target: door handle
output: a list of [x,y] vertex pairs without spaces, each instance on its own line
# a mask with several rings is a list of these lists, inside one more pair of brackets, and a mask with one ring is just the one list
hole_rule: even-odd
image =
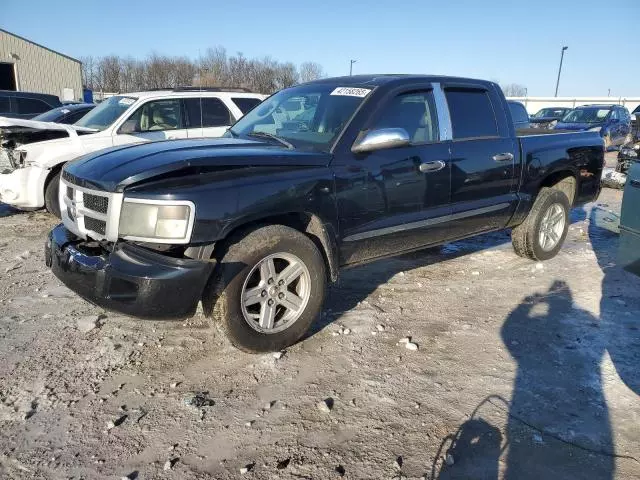
[[515,156],[511,153],[508,152],[506,153],[497,154],[492,157],[494,161],[499,162],[505,162],[509,161],[509,162],[513,161],[514,157]]
[[630,185],[631,183],[631,186],[636,188],[640,188],[640,181],[638,180],[631,180]]
[[439,160],[437,161],[427,162],[419,164],[419,168],[420,172],[424,173],[428,173],[438,171],[443,169],[446,165],[445,161]]

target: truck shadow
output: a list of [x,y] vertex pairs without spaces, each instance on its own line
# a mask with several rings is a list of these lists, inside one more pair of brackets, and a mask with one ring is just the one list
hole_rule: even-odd
[[[510,230],[486,233],[475,237],[446,244],[440,247],[424,249],[394,257],[377,260],[368,263],[343,270],[340,275],[338,283],[329,288],[322,316],[312,327],[305,338],[311,337],[337,320],[341,312],[345,312],[354,308],[380,286],[386,283],[398,273],[439,263],[473,253],[497,247],[511,242]],[[572,209],[570,219],[572,223],[583,221],[586,217],[586,213],[582,208]]]
[[[517,365],[511,401],[494,402],[495,396],[488,397],[480,405],[489,400],[498,410],[496,417],[506,419],[506,427],[496,426],[486,419],[479,419],[474,417],[460,426],[447,450],[436,458],[432,471],[437,479],[498,479],[584,478],[613,479],[615,454],[608,410],[601,382],[601,361],[605,351],[605,341],[597,318],[574,305],[572,292],[564,282],[556,281],[547,291],[524,298],[505,320],[501,332],[503,341]],[[449,465],[441,459],[451,457]],[[506,450],[506,460],[501,458]],[[498,434],[503,427],[503,436]]]
[[[609,362],[602,362],[608,356],[622,382],[636,395],[640,394],[640,304],[635,296],[629,296],[629,292],[638,291],[631,284],[640,288],[640,280],[616,265],[618,243],[617,216],[603,204],[584,208],[583,217],[589,219],[588,235],[599,266],[603,273],[599,317],[575,306],[572,290],[563,282],[557,280],[548,291],[525,298],[506,319],[501,330],[502,340],[518,365],[511,400],[507,402],[495,396],[486,397],[474,411],[469,420],[444,439],[432,465],[432,479],[493,479],[586,478],[609,479],[614,477],[616,457],[638,463],[640,458],[616,453],[608,407],[603,390],[602,377],[612,378],[610,372],[602,372]],[[480,416],[482,406],[490,404],[496,408],[487,415]],[[627,420],[633,422],[632,412]]]

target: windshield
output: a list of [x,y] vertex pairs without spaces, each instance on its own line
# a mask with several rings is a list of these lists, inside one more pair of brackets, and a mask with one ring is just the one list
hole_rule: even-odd
[[548,108],[544,108],[539,111],[533,115],[533,118],[545,118],[543,117],[559,118],[563,117],[567,111],[566,109]]
[[324,84],[294,87],[280,91],[249,112],[230,129],[229,135],[247,137],[267,134],[277,136],[297,148],[313,151],[329,151],[348,121],[367,95],[371,92],[371,88],[345,87]]
[[118,96],[113,96],[98,105],[86,115],[76,122],[75,125],[98,130],[103,130],[111,125],[136,101],[136,97]]
[[54,122],[70,111],[68,108],[62,107],[57,108],[53,109],[38,115],[32,118],[32,120],[39,121],[50,122]]
[[612,110],[608,108],[593,108],[581,108],[570,111],[561,121],[565,123],[599,123],[603,122]]

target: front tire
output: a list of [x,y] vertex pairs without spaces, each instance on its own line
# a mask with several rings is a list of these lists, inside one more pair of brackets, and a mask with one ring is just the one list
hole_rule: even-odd
[[61,213],[59,199],[60,172],[58,172],[50,179],[45,188],[44,199],[45,203],[45,207],[48,212],[56,216],[57,218],[61,218]]
[[324,259],[313,241],[297,230],[281,225],[269,225],[246,232],[230,239],[221,252],[222,257],[203,297],[204,310],[220,321],[229,339],[237,348],[249,352],[279,351],[297,342],[309,329],[320,313],[324,299],[326,284],[326,275]]
[[523,223],[512,229],[512,242],[515,252],[520,256],[540,261],[554,258],[561,248],[567,234],[569,223],[570,204],[566,195],[561,191],[548,188],[543,188],[539,193],[530,212]]

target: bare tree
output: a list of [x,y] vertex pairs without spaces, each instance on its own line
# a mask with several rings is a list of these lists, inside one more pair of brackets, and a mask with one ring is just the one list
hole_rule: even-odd
[[325,76],[321,65],[315,62],[308,61],[301,64],[299,71],[300,82],[307,82],[319,79]]
[[193,85],[197,69],[193,62],[186,57],[179,57],[170,59],[169,63],[171,66],[170,85],[174,87],[181,86],[188,86]]
[[128,92],[153,88],[168,88],[191,85],[233,87],[246,87],[258,92],[269,93],[291,86],[301,81],[310,81],[324,76],[322,66],[313,62],[306,62],[298,69],[292,62],[281,63],[269,57],[258,59],[248,59],[241,52],[230,57],[223,47],[208,48],[204,55],[194,61],[186,57],[170,57],[153,52],[143,60],[112,55],[96,59],[89,57],[83,57],[82,73],[84,84],[90,88],[108,92]]
[[93,56],[86,56],[81,58],[82,66],[82,81],[83,85],[89,88],[95,88],[96,78],[96,63]]
[[121,88],[120,84],[121,68],[119,56],[111,55],[101,58],[98,63],[97,72],[98,82],[100,86],[100,90],[110,92],[119,92]]
[[129,92],[137,90],[139,78],[137,76],[137,72],[140,62],[132,57],[128,57],[120,60],[120,89],[124,92]]
[[527,89],[524,85],[513,83],[512,84],[508,84],[501,87],[503,91],[505,96],[510,97],[525,97],[527,93]]
[[277,89],[287,88],[294,85],[299,82],[299,75],[297,69],[293,63],[287,62],[289,63],[280,64],[276,71],[276,85]]
[[227,51],[222,47],[208,48],[204,56],[200,59],[198,76],[201,77],[199,81],[203,86],[227,85],[229,75]]

